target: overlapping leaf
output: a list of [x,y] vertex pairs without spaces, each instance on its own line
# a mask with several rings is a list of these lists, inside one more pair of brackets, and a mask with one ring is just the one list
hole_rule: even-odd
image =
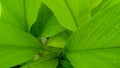
[[70,30],[75,31],[76,29],[76,23],[71,14],[64,0],[43,0],[43,4],[44,2],[53,12],[60,24],[64,27]]
[[41,48],[41,45],[38,40],[34,38],[34,37],[27,33],[12,27],[6,24],[2,23],[0,25],[0,67],[3,68],[7,68],[18,65],[19,64],[21,64],[33,58],[35,54],[39,53]]
[[68,58],[71,62],[73,64],[74,68],[120,68],[120,41],[119,43],[120,39],[120,3],[118,4],[116,4],[116,5],[101,12],[94,17],[85,25],[77,30],[70,38],[67,43],[65,47],[65,52]]
[[44,4],[42,3],[41,7],[39,11],[38,18],[37,16],[37,21],[35,23],[32,27],[31,30],[31,34],[33,34],[35,36],[41,38],[39,39],[43,38],[50,37],[55,35],[59,33],[65,29],[59,24],[59,23],[56,18],[53,14],[51,10]]

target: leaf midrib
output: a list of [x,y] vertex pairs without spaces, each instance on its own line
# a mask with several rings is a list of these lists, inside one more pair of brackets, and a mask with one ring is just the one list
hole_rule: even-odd
[[40,49],[40,47],[35,47],[31,46],[30,48],[30,46],[26,46],[16,45],[11,45],[7,44],[9,45],[5,44],[7,45],[3,44],[0,44],[0,48],[4,48],[11,49]]
[[109,50],[114,49],[115,50],[119,49],[120,51],[120,46],[115,46],[117,47],[109,47],[103,48],[99,48],[87,49],[75,49],[77,50],[72,49],[68,51],[65,52],[83,52],[88,51],[86,52],[92,51],[96,51]]

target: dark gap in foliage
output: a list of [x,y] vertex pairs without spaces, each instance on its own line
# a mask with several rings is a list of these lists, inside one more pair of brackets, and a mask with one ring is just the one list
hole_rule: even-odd
[[33,36],[37,37],[41,35],[39,34],[41,34],[43,29],[45,25],[45,23],[47,23],[49,19],[50,19],[53,14],[53,13],[43,2],[39,10],[39,11],[36,22],[34,23],[30,30],[30,32]]
[[59,57],[58,62],[57,68],[73,68],[72,64],[70,62],[67,58],[65,54],[63,53],[65,52],[62,52]]
[[18,65],[14,66],[9,68],[20,68],[21,66],[22,65]]

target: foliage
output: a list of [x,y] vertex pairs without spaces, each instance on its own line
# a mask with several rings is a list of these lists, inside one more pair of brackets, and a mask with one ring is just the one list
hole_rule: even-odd
[[120,0],[0,0],[0,68],[120,68]]

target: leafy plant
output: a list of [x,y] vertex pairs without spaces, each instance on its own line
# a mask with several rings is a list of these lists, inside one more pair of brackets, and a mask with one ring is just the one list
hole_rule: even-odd
[[120,0],[0,0],[0,68],[120,68]]

